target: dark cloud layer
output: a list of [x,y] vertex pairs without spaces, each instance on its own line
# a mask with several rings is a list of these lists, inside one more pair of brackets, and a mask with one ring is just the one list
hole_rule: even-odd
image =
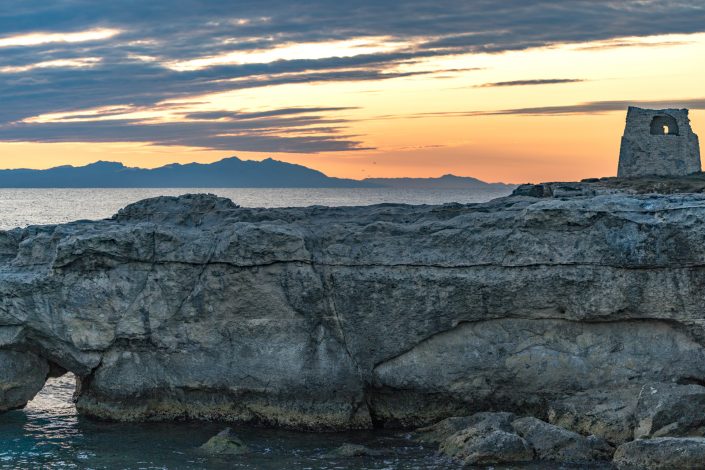
[[594,114],[615,111],[623,111],[629,106],[637,106],[655,109],[679,108],[698,109],[705,109],[705,98],[697,98],[695,99],[687,99],[667,101],[663,100],[645,101],[623,101],[619,100],[611,101],[600,101],[583,103],[572,105],[509,109],[505,110],[485,112],[477,112],[467,113],[470,115],[558,115],[581,114]]
[[583,82],[583,79],[542,79],[520,80],[487,83],[476,86],[480,88],[495,87],[531,86],[540,85],[546,85],[561,84]]
[[616,111],[624,111],[630,106],[642,107],[652,109],[678,109],[705,110],[705,98],[692,98],[690,99],[660,100],[632,100],[597,101],[568,105],[519,108],[498,110],[480,111],[443,112],[425,113],[400,116],[390,115],[377,117],[381,119],[415,118],[432,117],[465,117],[501,115],[556,116],[582,114],[597,114]]
[[[359,148],[354,136],[344,135],[344,121],[331,122],[335,109],[315,109],[305,115],[297,112],[248,117],[230,109],[221,113],[186,116],[186,122],[163,124],[129,121],[88,121],[79,123],[17,124],[20,120],[40,114],[126,104],[149,108],[166,99],[252,87],[305,82],[378,80],[427,72],[398,72],[395,67],[428,57],[467,52],[500,52],[548,45],[670,33],[692,33],[705,31],[705,4],[680,0],[563,0],[508,0],[500,2],[493,0],[353,0],[346,2],[327,0],[294,1],[290,0],[120,0],[100,2],[92,0],[4,0],[0,15],[0,39],[33,32],[75,32],[98,28],[116,28],[122,33],[107,40],[0,48],[0,139],[40,141],[108,141],[134,139],[147,142],[192,145],[233,150],[316,152]],[[177,71],[164,67],[164,63],[190,60],[232,52],[265,49],[288,44],[378,37],[413,44],[390,52],[314,60],[284,60],[266,64],[222,65],[191,71]],[[50,67],[21,70],[32,64],[95,57],[101,61],[88,68]],[[531,111],[505,110],[506,114],[553,114],[571,112],[544,108]],[[276,117],[267,127],[237,126],[239,121],[254,121]],[[303,133],[306,126],[319,133]],[[155,57],[157,61],[144,61],[144,57]]]

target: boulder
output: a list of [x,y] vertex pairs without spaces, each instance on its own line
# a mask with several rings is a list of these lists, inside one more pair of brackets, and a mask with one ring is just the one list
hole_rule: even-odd
[[635,412],[641,386],[637,385],[622,388],[606,390],[590,390],[550,402],[549,406],[548,419],[551,424],[585,435],[591,434],[604,439],[611,444],[618,445],[633,440],[635,421]]
[[249,452],[248,448],[234,433],[231,428],[226,428],[210,439],[198,449],[203,452],[213,456],[226,455],[241,455]]
[[683,438],[663,437],[651,439],[641,439],[626,443],[617,448],[613,461],[619,470],[670,470],[677,469],[700,470],[705,469],[705,438],[697,437]]
[[634,439],[671,436],[705,436],[705,387],[696,384],[682,385],[671,383],[649,383],[644,385],[638,397],[638,404],[636,410],[636,417],[637,423],[634,432]]
[[537,459],[554,461],[564,463],[584,463],[610,460],[614,452],[614,448],[609,445],[606,441],[593,435],[587,437],[548,423],[532,417],[527,417],[512,421],[512,428],[533,447]]
[[439,444],[458,432],[471,429],[478,434],[490,432],[495,430],[512,431],[511,422],[516,418],[514,414],[501,412],[482,412],[466,417],[452,417],[441,421],[433,425],[417,429],[414,434],[415,440],[425,443]]
[[530,445],[522,438],[515,433],[499,430],[479,433],[471,428],[468,430],[459,432],[446,439],[440,446],[441,453],[466,465],[479,465],[524,462],[532,461],[534,453]]

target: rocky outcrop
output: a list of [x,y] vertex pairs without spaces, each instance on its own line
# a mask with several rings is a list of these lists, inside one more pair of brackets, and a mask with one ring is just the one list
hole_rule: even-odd
[[496,409],[547,418],[552,403],[591,390],[613,391],[654,382],[697,384],[705,380],[705,326],[702,291],[705,280],[705,196],[691,194],[660,196],[578,192],[550,197],[516,196],[474,205],[416,206],[390,205],[344,208],[245,209],[213,195],[150,199],[127,207],[111,219],[18,229],[0,233],[0,390],[24,390],[0,395],[1,410],[23,405],[48,374],[48,363],[78,375],[77,408],[85,415],[118,420],[222,419],[310,429],[338,429],[425,425],[450,416]]
[[636,413],[636,425],[633,438],[649,438],[665,436],[705,436],[705,387],[694,384],[686,385],[654,383],[645,384],[639,395]]
[[603,390],[591,390],[556,400],[550,403],[548,417],[550,423],[581,434],[599,436],[614,445],[619,445],[634,439],[634,430],[636,426],[636,409],[642,385],[630,386],[628,385],[622,388]]
[[688,438],[680,438],[666,437],[644,440],[636,440],[620,446],[615,453],[614,462],[619,470],[665,470],[678,469],[705,470],[705,438],[692,437]]
[[533,417],[525,417],[512,422],[513,429],[530,444],[534,450],[537,460],[552,461],[564,463],[581,463],[610,460],[615,450],[606,441],[593,435],[584,436],[545,422]]
[[593,435],[584,436],[532,417],[517,418],[513,414],[504,412],[495,413],[485,412],[470,416],[449,418],[433,426],[417,430],[415,438],[421,442],[438,443],[440,452],[448,457],[465,465],[505,464],[510,463],[538,461],[548,461],[571,464],[604,463],[611,460],[614,450],[607,442]]
[[528,462],[534,460],[534,451],[529,443],[515,432],[511,425],[515,417],[512,413],[479,413],[464,419],[467,425],[462,429],[448,436],[443,436],[444,432],[458,425],[459,421],[444,420],[430,435],[441,439],[439,449],[441,453],[467,466],[523,462]]
[[231,428],[227,428],[211,438],[198,449],[205,454],[216,456],[229,456],[245,454],[249,452],[248,448],[235,434]]

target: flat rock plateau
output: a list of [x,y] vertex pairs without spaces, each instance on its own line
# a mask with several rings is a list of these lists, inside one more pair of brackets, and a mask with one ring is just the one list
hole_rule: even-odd
[[110,219],[0,231],[0,411],[21,407],[41,389],[47,377],[70,371],[77,376],[77,410],[86,416],[119,421],[182,420],[223,420],[319,431],[383,427],[442,426],[430,441],[451,457],[468,464],[539,459],[565,462],[612,459],[622,468],[655,468],[671,454],[697,462],[705,452],[705,267],[705,197],[688,186],[658,194],[642,189],[652,183],[596,181],[522,186],[512,196],[481,204],[430,206],[392,205],[271,209],[240,208],[231,201],[209,195],[154,198],[130,205]]

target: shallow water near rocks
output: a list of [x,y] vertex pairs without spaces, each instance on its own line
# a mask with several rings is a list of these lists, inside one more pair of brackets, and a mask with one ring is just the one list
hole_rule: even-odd
[[[0,469],[152,469],[169,470],[186,469],[303,470],[426,469],[433,470],[462,468],[435,453],[434,447],[421,445],[413,441],[408,433],[400,431],[384,431],[325,433],[307,433],[239,426],[230,426],[252,451],[245,455],[220,458],[205,456],[197,448],[226,426],[222,423],[165,423],[127,424],[102,422],[78,417],[72,399],[75,383],[74,377],[68,374],[60,378],[50,379],[39,395],[22,410],[13,411],[0,416]],[[380,457],[359,457],[344,459],[330,459],[323,455],[346,443],[361,444],[384,452]],[[607,466],[568,466],[543,463],[517,466],[485,466],[481,468],[536,470],[545,469],[611,468]]]
[[[395,432],[304,433],[239,426],[232,427],[251,450],[247,455],[218,458],[208,457],[198,452],[198,447],[227,425],[219,423],[168,423],[126,424],[99,422],[78,417],[72,399],[75,383],[73,376],[66,375],[57,379],[50,379],[44,389],[25,409],[10,412],[0,417],[0,469],[42,468],[47,469],[83,468],[98,469],[338,469],[436,469],[448,468],[449,463],[434,454],[433,449],[423,447],[410,440],[407,434]],[[384,450],[385,455],[378,457],[360,457],[348,459],[327,459],[322,455],[347,442]]]

